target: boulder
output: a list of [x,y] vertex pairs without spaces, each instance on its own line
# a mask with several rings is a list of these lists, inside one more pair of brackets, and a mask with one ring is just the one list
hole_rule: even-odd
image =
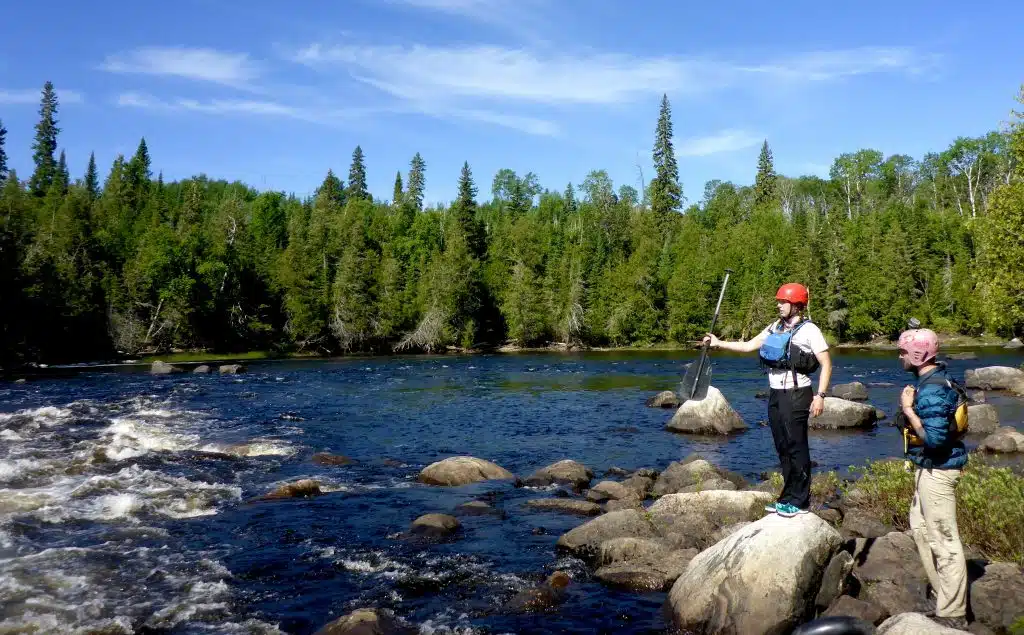
[[680,404],[679,399],[675,392],[671,391],[663,391],[648,399],[645,403],[646,407],[669,408],[678,407]]
[[180,372],[181,369],[165,362],[159,360],[152,363],[150,373],[156,375],[165,375]]
[[827,609],[841,596],[847,591],[847,579],[852,570],[854,562],[852,555],[848,551],[840,550],[830,560],[823,573],[818,593],[815,599],[815,605],[820,609]]
[[999,418],[997,409],[991,404],[983,403],[975,405],[968,405],[968,411],[969,433],[974,434],[991,434],[997,431],[999,427]]
[[942,626],[920,613],[908,612],[894,615],[878,625],[877,635],[960,635],[969,632]]
[[245,365],[239,364],[228,364],[219,366],[219,374],[239,374],[245,372],[247,369]]
[[638,475],[634,474],[621,482],[622,486],[628,489],[637,497],[642,500],[645,499],[650,492],[654,484],[654,479],[649,476]]
[[983,575],[970,584],[969,595],[970,610],[973,614],[975,620],[984,624],[997,632],[1008,631],[1011,625],[1024,617],[1024,570],[1012,563],[994,562],[985,566]]
[[504,517],[504,511],[495,508],[485,501],[470,501],[461,504],[456,507],[455,513],[465,516],[495,516]]
[[554,571],[541,585],[521,591],[514,596],[503,608],[507,611],[518,612],[527,612],[538,611],[550,608],[562,602],[565,596],[565,589],[570,583],[571,579],[568,574],[562,571]]
[[1006,366],[990,366],[965,370],[965,384],[967,388],[976,388],[984,390],[1009,390],[1020,382],[1024,382],[1024,370]]
[[677,549],[694,548],[702,549],[714,543],[714,534],[719,529],[740,522],[751,521],[764,515],[763,505],[774,499],[774,495],[753,491],[708,490],[694,493],[675,493],[660,497],[647,511],[651,523],[664,542]]
[[709,385],[707,394],[703,400],[689,400],[680,405],[673,417],[666,425],[666,429],[675,432],[698,434],[711,434],[728,435],[748,428],[740,416],[731,406],[718,389]]
[[528,500],[525,504],[530,507],[535,509],[568,513],[586,516],[595,516],[601,514],[603,510],[600,505],[594,502],[577,500],[565,498],[548,498],[546,499],[536,499]]
[[555,544],[558,548],[584,559],[592,560],[598,556],[601,544],[608,540],[621,537],[648,538],[657,538],[658,535],[652,523],[644,512],[640,510],[628,509],[609,512],[590,520],[562,535]]
[[852,574],[862,586],[858,598],[878,605],[891,615],[911,611],[925,611],[929,609],[926,592],[927,578],[914,541],[907,533],[894,531],[875,539],[858,538],[852,541],[852,554],[856,563]]
[[312,462],[319,465],[338,466],[344,466],[358,463],[358,461],[345,456],[320,452],[322,453],[315,453],[311,458]]
[[449,486],[459,486],[489,480],[515,480],[515,475],[492,462],[469,456],[455,456],[430,464],[421,471],[418,478],[420,482],[430,485]]
[[203,364],[203,365],[196,366],[193,370],[193,373],[198,374],[207,374],[211,372],[211,367],[208,365]]
[[978,449],[984,451],[994,453],[1011,453],[1024,452],[1024,433],[1019,432],[1016,428],[1009,426],[1004,426],[999,428],[996,432],[988,436],[979,444]]
[[628,509],[634,509],[643,510],[643,504],[641,499],[632,497],[628,498],[609,500],[603,504],[606,512]]
[[979,358],[976,353],[968,351],[969,352],[950,353],[945,356],[951,360],[975,360]]
[[416,629],[403,626],[396,618],[392,611],[383,609],[362,608],[354,611],[329,623],[317,631],[314,635],[412,635],[418,632]]
[[578,491],[588,486],[594,475],[592,470],[573,460],[565,459],[538,470],[526,478],[524,482],[526,486],[545,486],[553,484],[565,484],[570,485]]
[[323,494],[318,481],[311,479],[303,479],[280,486],[260,498],[267,500],[294,498],[302,498],[316,496]]
[[841,399],[855,401],[866,401],[868,398],[868,392],[866,386],[862,383],[858,381],[847,383],[834,385],[831,390],[832,396]]
[[697,555],[672,586],[667,602],[672,620],[680,630],[704,633],[785,633],[813,616],[814,603],[823,570],[842,542],[838,532],[814,514],[804,514],[791,518],[769,515],[745,527]]
[[1020,338],[1014,337],[1003,346],[1003,348],[1012,350],[1024,348],[1024,342],[1022,342]]
[[[616,559],[605,559],[605,547],[614,540],[602,545],[601,559],[604,564],[596,570],[595,577],[610,586],[637,592],[665,591],[675,582],[698,552],[696,549],[668,550],[659,546],[650,552]],[[617,540],[634,540],[626,538]]]
[[459,529],[460,525],[459,521],[454,517],[446,514],[434,513],[430,513],[421,516],[414,520],[410,529],[410,533],[414,535],[433,537],[443,537],[448,536],[454,533]]
[[639,498],[638,494],[632,489],[619,482],[611,481],[601,481],[589,490],[586,495],[587,500],[598,503],[610,500],[619,500],[629,498]]
[[[685,460],[671,463],[658,477],[653,486],[652,493],[657,496],[681,492],[693,486],[709,485],[692,490],[707,489],[738,489],[735,485],[729,486],[720,484],[726,479],[722,471],[706,460],[692,457]],[[710,487],[713,483],[717,487]]]
[[864,538],[877,538],[888,534],[892,529],[873,516],[862,510],[857,508],[852,508],[843,516],[842,531],[845,537]]
[[878,413],[873,406],[859,403],[836,397],[825,397],[823,412],[816,417],[810,417],[809,422],[810,427],[814,429],[829,429],[827,430],[866,428],[873,427],[878,419]]
[[877,625],[890,616],[885,610],[874,604],[847,595],[843,595],[836,600],[823,614],[823,616],[846,616],[858,618],[875,625]]

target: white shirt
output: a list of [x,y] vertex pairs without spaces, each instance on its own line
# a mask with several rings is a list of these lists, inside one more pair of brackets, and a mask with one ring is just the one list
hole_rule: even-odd
[[[820,330],[812,321],[802,325],[791,339],[793,347],[815,354],[828,350],[829,347]],[[788,370],[768,368],[769,387],[773,389],[787,389],[793,387],[793,369]],[[797,372],[797,386],[801,388],[812,386],[810,376]],[[770,334],[778,321],[771,324],[762,331],[761,335],[766,336]]]

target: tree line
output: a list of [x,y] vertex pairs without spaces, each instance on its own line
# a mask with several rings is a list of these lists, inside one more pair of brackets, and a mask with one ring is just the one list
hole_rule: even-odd
[[777,175],[767,140],[762,146],[752,186],[710,180],[698,202],[686,205],[674,154],[670,103],[662,97],[653,143],[654,177],[640,188],[614,184],[605,170],[595,169],[580,183],[555,192],[540,186],[536,174],[501,169],[492,177],[489,196],[481,195],[468,161],[458,176],[458,196],[451,204],[424,207],[427,160],[415,153],[404,175],[398,170],[390,201],[370,196],[362,147],[355,147],[346,178],[330,169],[313,195],[304,198],[199,175],[172,183],[152,174],[150,151],[144,138],[132,157],[117,156],[102,182],[93,154],[82,177],[72,179],[66,154],[59,148],[58,101],[52,82],[43,87],[33,149],[34,170],[26,181],[7,167],[6,131],[0,120],[0,360],[5,366],[27,361],[70,361],[176,350],[308,352],[319,354],[488,348],[499,345],[636,346],[696,340],[707,328],[725,268],[733,269],[719,323],[724,337],[749,337],[774,317],[774,291],[784,281],[799,280],[811,288],[811,316],[833,340],[858,341],[895,336],[912,314],[939,331],[967,334],[1021,335],[1024,325],[1024,114],[1013,111],[1012,125],[977,138],[958,137],[944,150],[916,158],[863,149],[836,157],[828,177]]

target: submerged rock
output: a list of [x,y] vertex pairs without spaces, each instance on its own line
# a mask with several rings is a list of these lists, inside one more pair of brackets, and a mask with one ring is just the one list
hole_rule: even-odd
[[460,525],[459,521],[454,517],[446,514],[434,513],[430,513],[421,516],[414,520],[409,531],[413,535],[431,537],[446,537],[452,535],[459,529]]
[[678,397],[675,392],[666,390],[661,392],[654,396],[648,399],[645,403],[646,407],[663,408],[670,408],[679,406],[680,402]]
[[285,484],[278,487],[269,493],[261,497],[261,499],[268,500],[294,498],[302,498],[323,495],[319,481],[311,479],[304,479]]
[[569,586],[571,579],[565,572],[555,570],[541,585],[517,593],[510,601],[505,604],[504,609],[508,611],[519,612],[527,612],[544,610],[555,606],[563,601],[565,597],[565,589]]
[[422,470],[418,477],[420,482],[430,485],[449,486],[459,486],[489,480],[515,480],[515,475],[492,462],[469,456],[455,456],[433,463]]
[[416,629],[404,626],[399,622],[392,611],[384,609],[366,608],[360,608],[331,622],[320,629],[313,635],[412,635],[418,631]]
[[675,432],[698,434],[728,435],[748,428],[740,416],[731,406],[718,389],[709,385],[706,397],[700,400],[689,400],[681,404],[673,417],[666,425],[666,429]]
[[533,509],[561,512],[586,516],[595,516],[602,513],[602,509],[600,505],[594,502],[577,500],[562,498],[550,498],[546,499],[536,499],[528,500],[525,504]]
[[342,455],[335,455],[328,453],[317,453],[311,456],[311,462],[319,465],[342,466],[354,464],[358,463],[358,461]]

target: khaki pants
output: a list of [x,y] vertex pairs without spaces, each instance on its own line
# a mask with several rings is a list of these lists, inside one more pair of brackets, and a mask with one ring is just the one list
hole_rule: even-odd
[[962,472],[958,469],[929,469],[915,468],[915,492],[911,505],[909,521],[917,547],[931,586],[937,594],[936,617],[962,617],[966,615],[967,575],[965,557],[957,526],[955,488]]

